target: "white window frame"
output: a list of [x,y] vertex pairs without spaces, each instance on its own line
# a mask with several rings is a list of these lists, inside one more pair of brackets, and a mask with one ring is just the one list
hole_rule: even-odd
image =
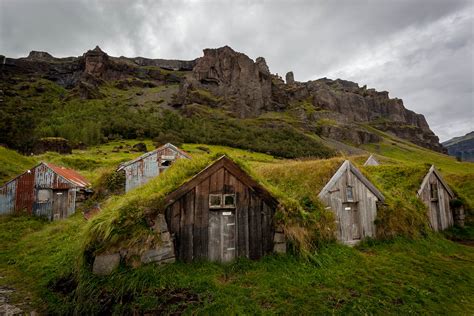
[[[209,208],[212,209],[218,209],[222,208],[223,201],[223,197],[222,194],[209,194]],[[219,197],[220,201],[219,205],[211,204],[212,198],[214,197]]]
[[[232,194],[209,194],[209,208],[212,209],[232,209],[236,208],[236,194],[234,193],[230,193]],[[231,205],[226,205],[225,202],[225,198],[227,197],[229,196],[233,197],[233,202],[235,202]],[[220,199],[220,203],[218,206],[217,204],[215,205],[211,204],[211,201],[213,197],[219,197]]]

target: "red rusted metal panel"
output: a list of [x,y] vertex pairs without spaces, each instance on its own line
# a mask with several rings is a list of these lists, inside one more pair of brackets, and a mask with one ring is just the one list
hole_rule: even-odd
[[35,181],[35,169],[31,169],[26,172],[20,176],[16,180],[16,186],[15,209],[16,212],[20,212],[25,209],[29,214],[32,214],[32,210],[35,199],[35,193],[34,189]]
[[89,185],[90,185],[89,181],[86,179],[81,175],[74,170],[59,166],[49,163],[47,163],[47,167],[48,166],[55,172],[74,184],[79,187],[85,187]]

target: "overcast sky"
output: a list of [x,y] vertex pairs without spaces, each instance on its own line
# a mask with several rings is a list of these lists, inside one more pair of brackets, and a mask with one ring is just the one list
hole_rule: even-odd
[[431,128],[443,141],[474,130],[474,59],[473,55],[474,29],[474,0],[372,0],[282,1],[153,1],[31,0],[0,0],[0,53],[9,57],[26,56],[30,50],[44,50],[55,56],[77,56],[98,45],[111,56],[140,56],[154,58],[192,59],[202,56],[202,48],[227,45],[254,58],[264,56],[272,72],[283,75],[292,69],[296,80],[303,81],[324,77],[348,79],[378,90],[388,90],[391,97],[403,98],[405,107],[425,115]]

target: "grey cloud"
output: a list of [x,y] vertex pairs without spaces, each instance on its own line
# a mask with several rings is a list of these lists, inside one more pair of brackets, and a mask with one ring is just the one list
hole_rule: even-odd
[[56,56],[76,56],[97,45],[112,55],[138,56],[162,58],[193,59],[202,55],[202,48],[229,45],[253,58],[264,56],[271,70],[282,75],[289,70],[294,71],[296,79],[302,81],[327,76],[348,79],[380,89],[390,91],[391,96],[402,98],[408,108],[424,114],[433,130],[443,139],[470,131],[473,127],[473,2],[468,0],[408,0],[260,1],[155,1],[31,0],[0,0],[0,53],[12,57],[24,56],[31,50],[45,50]]

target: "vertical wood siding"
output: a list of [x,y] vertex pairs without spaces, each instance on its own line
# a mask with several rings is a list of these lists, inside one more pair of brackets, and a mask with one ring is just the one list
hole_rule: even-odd
[[[352,225],[354,221],[353,216],[352,209],[357,208],[357,214],[359,221],[359,228],[360,238],[375,236],[376,228],[374,223],[377,213],[377,204],[378,198],[347,168],[343,175],[338,179],[330,190],[321,197],[322,201],[334,212],[337,226],[337,233],[338,239],[344,243],[350,243],[354,241],[352,235]],[[347,186],[353,187],[353,202],[347,202],[346,191]],[[351,207],[351,211],[345,210],[345,207]]]
[[180,198],[168,206],[166,210],[166,218],[170,231],[175,237],[175,248],[179,259],[188,262],[193,260],[206,258],[212,260],[218,257],[216,246],[213,242],[209,240],[209,222],[218,220],[214,215],[217,210],[209,209],[209,194],[236,194],[236,207],[231,219],[235,221],[235,236],[235,255],[256,259],[261,257],[265,254],[273,251],[274,225],[273,221],[275,209],[270,207],[257,195],[225,168],[221,167],[215,172],[211,174]]
[[[441,182],[434,173],[430,173],[428,181],[425,184],[421,189],[419,195],[421,199],[428,208],[428,215],[431,227],[435,231],[440,231],[452,226],[454,223],[453,216],[449,205],[450,197],[448,193]],[[438,189],[438,196],[437,200],[431,200],[430,184],[436,184]]]

